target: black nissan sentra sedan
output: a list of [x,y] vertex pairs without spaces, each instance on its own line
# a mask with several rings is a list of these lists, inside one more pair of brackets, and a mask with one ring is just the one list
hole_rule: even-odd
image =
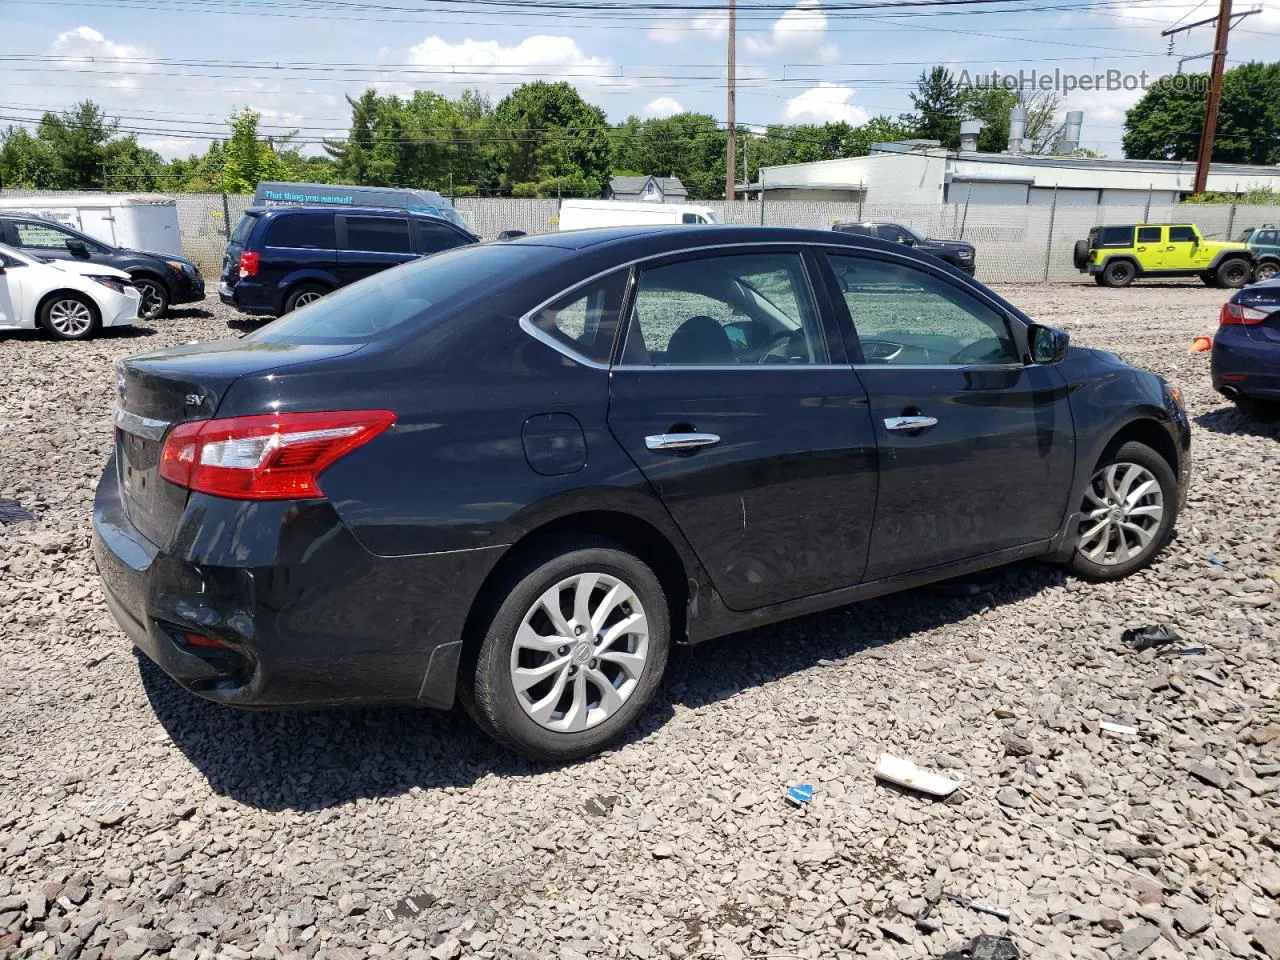
[[534,757],[565,760],[598,751],[628,728],[659,684],[671,647],[1029,557],[1058,561],[1085,578],[1116,579],[1148,565],[1170,538],[1188,478],[1189,429],[1178,390],[1108,353],[1074,347],[972,279],[898,244],[830,232],[726,226],[592,230],[468,246],[386,271],[315,302],[246,337],[137,355],[118,364],[115,451],[96,490],[94,547],[110,609],[131,640],[188,690],[222,704],[261,707],[401,701],[448,709],[459,697],[477,722],[501,742]]

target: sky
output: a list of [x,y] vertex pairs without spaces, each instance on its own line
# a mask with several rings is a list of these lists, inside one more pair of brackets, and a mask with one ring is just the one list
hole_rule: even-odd
[[[264,133],[298,130],[306,152],[318,152],[321,137],[345,135],[351,115],[344,98],[370,88],[401,94],[424,88],[452,96],[468,88],[481,90],[495,102],[523,81],[567,79],[614,121],[694,110],[726,119],[727,17],[723,0],[245,0],[1,0],[0,16],[0,124],[38,119],[41,112],[91,97],[143,143],[169,158],[203,152],[212,137],[225,135],[225,117],[244,105],[262,113]],[[964,5],[874,8],[889,0],[737,0],[737,123],[757,127],[772,123],[863,122],[872,116],[910,111],[909,93],[921,71],[937,63],[974,78],[999,73],[1097,75],[1116,70],[1130,89],[1069,91],[1063,105],[1085,112],[1082,146],[1119,157],[1124,111],[1141,96],[1138,74],[1154,77],[1178,71],[1179,60],[1212,49],[1212,25],[1165,39],[1160,30],[1215,15],[1212,0],[972,0]],[[1280,26],[1280,1],[1236,2],[1235,11],[1260,9],[1232,30],[1228,65],[1266,59]],[[1184,71],[1207,70],[1207,58],[1187,61]]]

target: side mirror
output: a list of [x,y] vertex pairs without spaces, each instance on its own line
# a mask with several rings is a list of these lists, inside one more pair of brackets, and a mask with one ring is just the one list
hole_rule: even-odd
[[66,241],[66,247],[69,252],[75,256],[87,258],[90,254],[87,245],[81,240],[72,238]]
[[1067,332],[1060,329],[1037,324],[1033,324],[1028,330],[1028,340],[1032,362],[1039,364],[1058,363],[1065,358],[1069,344],[1069,336]]
[[526,232],[518,229],[509,229],[501,232],[496,239],[501,240],[507,240],[527,235]]
[[908,236],[899,236],[897,243],[898,242],[905,245],[913,245],[913,240]]

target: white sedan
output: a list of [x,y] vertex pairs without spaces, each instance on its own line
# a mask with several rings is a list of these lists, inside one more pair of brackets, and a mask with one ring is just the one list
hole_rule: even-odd
[[141,294],[133,285],[129,275],[117,269],[90,262],[41,259],[0,244],[0,331],[43,328],[56,339],[85,340],[93,336],[103,327],[129,325],[137,321]]

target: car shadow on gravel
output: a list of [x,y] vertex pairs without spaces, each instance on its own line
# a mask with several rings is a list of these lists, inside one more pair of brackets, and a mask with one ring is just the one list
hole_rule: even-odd
[[[276,711],[238,710],[207,702],[185,691],[142,654],[137,654],[141,679],[154,712],[178,748],[208,780],[214,792],[261,809],[315,811],[360,799],[401,795],[412,791],[466,786],[485,776],[526,777],[555,769],[556,765],[525,760],[492,743],[458,710],[444,712],[403,707]],[[1033,561],[767,626],[675,652],[662,687],[622,744],[641,742],[671,719],[674,703],[692,708],[723,700],[791,674],[879,647],[892,656],[892,643],[917,632],[934,629],[1025,598],[1067,580],[1062,570]]]
[[1199,427],[1220,434],[1267,437],[1280,439],[1280,420],[1259,416],[1246,415],[1234,406],[1225,406],[1216,410],[1196,416],[1194,420]]
[[804,669],[831,663],[869,650],[873,656],[896,657],[893,645],[904,637],[952,624],[994,608],[1029,598],[1052,586],[1065,584],[1069,578],[1061,568],[1037,561],[1028,561],[924,587],[892,594],[716,640],[684,650],[668,674],[667,697],[690,708],[721,700]]

